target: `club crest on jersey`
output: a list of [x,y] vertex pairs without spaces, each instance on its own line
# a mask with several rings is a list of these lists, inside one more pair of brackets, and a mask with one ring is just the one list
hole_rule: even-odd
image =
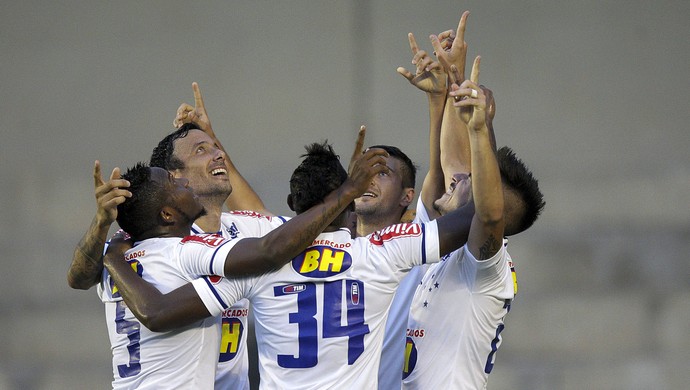
[[348,252],[340,250],[327,246],[312,246],[291,261],[292,266],[294,270],[300,274],[308,277],[323,278],[338,274],[345,271],[351,267],[352,263],[352,258]]
[[401,224],[392,225],[379,231],[372,233],[369,239],[372,244],[377,245],[382,245],[386,241],[401,237],[405,237],[418,236],[422,234],[421,226],[418,224],[401,223]]
[[201,244],[213,248],[217,247],[224,242],[225,239],[221,236],[216,234],[198,234],[194,235],[188,236],[182,239],[181,243],[184,244],[192,243]]

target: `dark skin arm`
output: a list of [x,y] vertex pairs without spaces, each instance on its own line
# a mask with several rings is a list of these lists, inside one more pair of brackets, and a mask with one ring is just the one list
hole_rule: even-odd
[[[322,203],[295,217],[280,227],[260,238],[246,238],[239,241],[230,251],[227,256],[224,269],[226,278],[261,274],[281,267],[302,251],[339,215],[358,197],[366,191],[372,178],[379,173],[388,171],[384,157],[388,154],[380,149],[369,149],[353,165],[351,175],[341,186],[326,197]],[[136,317],[149,329],[155,331],[166,331],[193,323],[210,315],[191,284],[183,286],[167,294],[162,294],[153,286],[138,276],[129,266],[122,255],[126,247],[119,247],[119,253],[108,251],[104,262],[123,298]]]
[[126,189],[130,184],[125,180],[121,179],[119,168],[113,169],[109,181],[105,183],[102,178],[100,163],[96,160],[93,173],[97,211],[89,228],[75,248],[71,264],[67,276],[68,284],[71,288],[86,290],[98,283],[103,269],[102,256],[109,229],[117,215],[117,206],[132,194]]

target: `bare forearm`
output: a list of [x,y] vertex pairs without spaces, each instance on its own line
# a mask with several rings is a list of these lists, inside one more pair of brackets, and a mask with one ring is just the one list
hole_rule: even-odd
[[[470,172],[471,163],[470,160],[470,146],[467,131],[467,126],[462,120],[453,104],[452,100],[448,100],[445,107],[441,131],[440,142],[441,165],[445,176],[445,187],[449,186],[452,175],[459,172]],[[447,99],[453,99],[452,96]]]
[[94,218],[88,230],[77,245],[74,251],[72,261],[67,275],[68,283],[71,288],[86,290],[98,283],[103,269],[103,264],[102,257],[110,225],[101,223],[97,216]]
[[470,140],[472,152],[471,158],[472,162],[472,188],[477,218],[484,223],[495,223],[503,219],[504,200],[503,195],[500,174],[494,150],[491,141],[491,137],[488,129],[484,126],[482,129],[470,132]]
[[342,212],[354,201],[358,193],[347,188],[343,185],[325,198],[323,202],[298,215],[280,227],[261,238],[250,238],[239,241],[227,256],[224,269],[226,277],[239,277],[259,274],[276,269],[285,264],[311,244],[316,237]]
[[441,164],[441,151],[440,140],[442,122],[445,104],[445,96],[441,95],[427,94],[429,102],[429,170],[424,180],[422,190],[420,197],[428,212],[435,214],[431,206],[435,200],[439,198],[443,193],[445,189],[445,185],[444,176]]
[[154,286],[140,277],[122,257],[116,254],[107,254],[104,263],[115,284],[128,307],[141,323],[149,329],[156,332],[164,332],[194,323],[210,315],[191,284],[185,285],[170,293],[164,295]]

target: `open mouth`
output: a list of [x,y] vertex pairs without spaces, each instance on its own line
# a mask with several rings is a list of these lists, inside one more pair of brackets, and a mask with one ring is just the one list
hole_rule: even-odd
[[377,195],[371,192],[364,192],[366,193],[362,194],[362,197],[367,197],[376,198],[377,196]]
[[212,176],[222,176],[227,175],[227,170],[224,168],[218,168],[214,169],[210,172]]

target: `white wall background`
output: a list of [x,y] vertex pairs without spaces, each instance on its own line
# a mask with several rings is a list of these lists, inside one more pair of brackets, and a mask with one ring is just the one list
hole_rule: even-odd
[[395,72],[396,66],[411,66],[406,34],[411,31],[428,50],[427,35],[456,27],[461,11],[470,9],[467,36],[470,58],[482,54],[482,82],[494,90],[498,106],[495,124],[499,145],[511,145],[539,177],[548,206],[534,228],[510,241],[522,289],[509,318],[490,387],[496,389],[677,389],[687,387],[690,332],[690,154],[689,115],[690,1],[394,1],[372,0],[319,2],[318,1],[220,1],[197,3],[178,1],[117,2],[77,1],[3,1],[0,29],[0,157],[0,240],[3,271],[0,280],[0,389],[89,389],[110,387],[110,354],[101,305],[94,291],[70,291],[65,280],[72,251],[95,211],[91,173],[94,159],[100,159],[106,171],[147,159],[158,140],[171,131],[175,109],[183,101],[192,102],[191,81],[199,81],[214,126],[236,164],[274,212],[289,213],[284,203],[290,175],[306,143],[328,138],[347,159],[359,124],[369,125],[368,144],[385,143],[401,146],[426,172],[426,98]]

